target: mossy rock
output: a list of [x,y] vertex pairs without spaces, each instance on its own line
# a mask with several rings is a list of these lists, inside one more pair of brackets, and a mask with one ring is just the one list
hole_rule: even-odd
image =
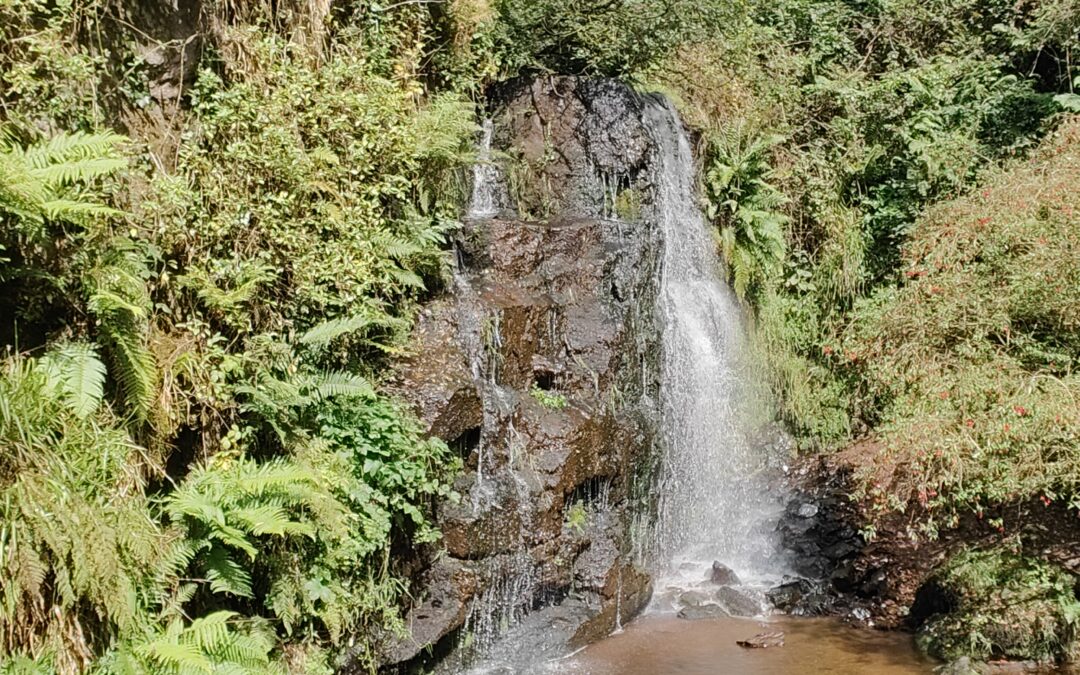
[[981,551],[966,551],[955,556],[932,575],[919,591],[911,615],[919,624],[918,645],[934,657],[951,660],[966,656],[982,660],[993,658],[1044,661],[1065,661],[1075,654],[1080,620],[1077,580],[1065,570],[1041,560],[998,548]]

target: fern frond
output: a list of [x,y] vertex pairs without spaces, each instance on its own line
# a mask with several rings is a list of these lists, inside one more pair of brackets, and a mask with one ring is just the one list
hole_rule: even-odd
[[206,576],[210,583],[211,590],[216,593],[226,593],[241,597],[253,597],[251,587],[251,575],[229,555],[225,548],[220,546],[214,546],[207,556],[204,566]]
[[32,240],[44,235],[39,226],[47,220],[78,222],[94,217],[112,216],[119,213],[78,192],[75,187],[115,173],[126,167],[126,161],[116,155],[116,147],[124,138],[113,134],[60,134],[47,141],[24,147],[14,140],[15,135],[9,128],[0,126],[0,135],[4,140],[0,147],[0,211],[16,215],[18,224]]
[[421,290],[425,290],[425,285],[422,278],[417,274],[410,270],[402,268],[390,268],[389,273],[393,279],[402,285],[412,289]]
[[292,520],[281,506],[273,504],[264,504],[255,506],[242,508],[233,511],[232,515],[244,524],[253,534],[258,535],[268,534],[279,535],[293,534],[313,537],[315,533],[310,524]]
[[162,638],[141,646],[140,653],[168,671],[207,673],[212,673],[214,669],[212,663],[197,645],[174,642],[166,638]]
[[64,198],[44,200],[40,203],[39,210],[47,219],[72,222],[79,222],[89,217],[114,217],[122,215],[122,211],[101,204]]
[[361,376],[342,371],[330,371],[313,377],[309,385],[314,391],[318,399],[323,399],[337,396],[348,397],[358,397],[373,396],[375,392],[371,385]]
[[226,610],[222,610],[194,620],[185,631],[184,640],[199,647],[205,652],[212,653],[228,642],[230,638],[230,628],[229,623],[234,617],[238,616],[236,612]]
[[127,139],[123,136],[112,133],[93,133],[75,132],[64,134],[57,134],[44,143],[38,143],[27,148],[20,153],[27,166],[34,170],[47,170],[62,164],[75,164],[87,160],[108,157],[114,153],[117,147]]
[[116,172],[126,167],[127,163],[122,159],[103,157],[89,157],[80,159],[71,160],[32,169],[31,174],[44,183],[50,185],[70,185],[76,183],[90,181]]
[[343,335],[361,330],[374,325],[381,325],[378,321],[367,315],[353,315],[324,321],[311,328],[297,339],[300,344],[310,347],[320,348],[328,346],[333,340]]
[[98,357],[96,349],[91,345],[83,343],[69,343],[53,350],[39,360],[38,364],[46,372],[51,384],[79,419],[87,417],[97,409],[103,397],[106,370],[104,365]]
[[114,248],[104,260],[90,272],[87,279],[88,293],[87,307],[98,321],[101,334],[126,402],[137,420],[145,420],[156,399],[158,379],[157,363],[147,345],[149,329],[147,320],[152,306],[145,280],[149,273],[144,259],[134,243],[122,239],[114,242]]

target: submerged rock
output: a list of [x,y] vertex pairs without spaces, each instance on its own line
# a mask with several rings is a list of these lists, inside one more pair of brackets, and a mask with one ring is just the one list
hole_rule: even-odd
[[738,646],[746,648],[759,648],[782,647],[784,643],[785,636],[783,632],[767,632],[760,633],[748,639],[735,641]]
[[726,617],[731,615],[724,608],[717,604],[710,603],[695,606],[685,607],[677,613],[678,618],[689,620],[696,620]]
[[777,610],[797,616],[810,616],[829,614],[836,602],[835,596],[826,591],[820,582],[816,582],[803,578],[799,578],[779,585],[766,592],[766,598]]

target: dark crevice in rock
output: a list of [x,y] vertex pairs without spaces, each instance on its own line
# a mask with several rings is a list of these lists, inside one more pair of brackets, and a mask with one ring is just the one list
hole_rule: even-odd
[[567,499],[567,504],[579,504],[586,507],[599,505],[607,501],[612,491],[613,478],[609,476],[593,476],[583,481],[574,487]]
[[471,461],[475,465],[475,456],[481,441],[482,430],[480,426],[477,426],[468,428],[452,440],[448,442],[448,447],[467,464]]

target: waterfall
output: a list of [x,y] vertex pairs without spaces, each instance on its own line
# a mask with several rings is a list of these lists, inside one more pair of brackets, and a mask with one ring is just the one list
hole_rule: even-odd
[[743,423],[747,389],[742,357],[746,339],[740,305],[721,277],[716,242],[697,200],[694,156],[686,133],[672,104],[654,98],[646,104],[645,123],[654,137],[657,153],[653,171],[654,192],[651,216],[663,240],[661,276],[657,311],[662,333],[660,396],[662,441],[665,447],[658,480],[658,512],[653,543],[658,569],[658,602],[663,602],[664,588],[678,589],[703,581],[715,559],[734,569],[744,583],[764,582],[784,572],[774,532],[779,506],[761,474],[764,460],[747,439]]

